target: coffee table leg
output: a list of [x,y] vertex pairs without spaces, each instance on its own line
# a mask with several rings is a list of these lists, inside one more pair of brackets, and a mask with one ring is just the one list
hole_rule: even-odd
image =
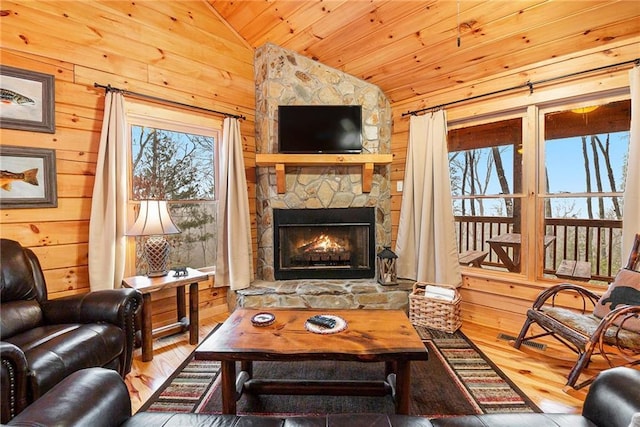
[[235,384],[236,378],[236,366],[235,361],[222,361],[221,364],[222,409],[222,414],[236,414],[236,388]]
[[396,367],[396,414],[409,415],[410,397],[410,361],[398,361]]

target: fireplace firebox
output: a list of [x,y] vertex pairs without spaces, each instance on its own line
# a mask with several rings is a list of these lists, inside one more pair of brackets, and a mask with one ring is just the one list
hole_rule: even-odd
[[336,279],[371,278],[375,276],[375,215],[374,208],[359,208],[295,209],[273,209],[274,227],[274,272],[276,280],[299,279]]

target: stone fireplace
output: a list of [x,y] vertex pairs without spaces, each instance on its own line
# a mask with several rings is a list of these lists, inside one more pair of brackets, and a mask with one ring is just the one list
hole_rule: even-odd
[[[391,152],[391,105],[382,91],[376,86],[289,50],[268,43],[256,50],[255,59],[256,103],[256,153],[277,153],[278,105],[361,105],[363,125],[363,153],[380,154]],[[369,243],[373,259],[368,256],[369,268],[375,269],[375,254],[385,246],[390,246],[391,239],[390,165],[375,165],[370,192],[363,191],[362,166],[330,164],[326,165],[288,165],[285,172],[286,191],[282,193],[277,191],[275,171],[273,167],[256,167],[256,183],[258,243],[256,274],[257,280],[272,281],[286,277],[276,273],[277,255],[275,245],[274,210],[300,209],[302,217],[320,210],[362,208],[370,209],[374,224]],[[335,278],[335,268],[315,268],[314,278]],[[367,276],[374,280],[370,271]],[[323,272],[331,274],[322,276]]]
[[[370,186],[364,191],[362,166],[338,164],[316,165],[302,165],[288,164],[284,172],[285,192],[278,191],[278,178],[274,167],[256,166],[256,189],[257,253],[256,279],[249,288],[237,291],[237,305],[245,307],[386,308],[407,308],[412,284],[402,282],[396,286],[382,286],[375,281],[375,256],[383,247],[391,245],[391,221],[390,164],[374,165]],[[391,152],[391,106],[383,92],[376,86],[289,50],[267,43],[255,51],[256,108],[256,153],[261,154],[278,153],[278,105],[360,105],[362,109],[363,131],[363,154],[387,154]],[[280,217],[281,212],[292,213],[304,227],[290,235],[293,241],[316,240],[315,245],[337,245],[333,253],[320,254],[316,248],[304,253],[304,246],[311,242],[294,244],[286,250],[286,260],[279,259],[281,242]],[[366,212],[367,231],[351,233],[351,228],[360,227],[363,220],[346,219],[347,227],[323,219],[329,211],[350,212],[352,208]],[[352,246],[362,246],[366,241],[367,255],[354,255]],[[325,243],[320,235],[335,233],[333,243]],[[319,227],[317,214],[326,223]],[[305,278],[295,278],[304,269]],[[307,237],[311,231],[318,237]]]
[[273,209],[274,233],[275,279],[334,279],[373,278],[375,274],[375,223],[374,208],[357,208],[297,209]]

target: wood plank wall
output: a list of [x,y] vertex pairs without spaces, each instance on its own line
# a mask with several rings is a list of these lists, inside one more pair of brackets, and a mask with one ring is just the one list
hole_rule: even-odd
[[[533,82],[636,59],[639,55],[640,36],[629,40],[609,44],[605,47],[576,53],[563,57],[556,58],[521,69],[508,70],[485,80],[454,86],[445,91],[415,97],[392,105],[393,121],[392,150],[394,156],[391,179],[392,197],[392,240],[395,247],[402,195],[395,186],[404,177],[409,125],[409,116],[402,117],[403,113],[520,85],[529,81]],[[523,322],[526,311],[541,289],[553,283],[536,280],[533,272],[523,275],[492,273],[471,268],[463,268],[462,315],[464,320],[511,332],[518,332]],[[450,124],[462,123],[475,118],[490,117],[498,112],[523,111],[530,105],[538,105],[561,99],[573,98],[603,91],[615,91],[628,94],[628,75],[631,64],[623,68],[589,74],[535,87],[533,95],[526,89],[446,107],[447,117]],[[533,233],[535,224],[531,224],[528,233]],[[593,289],[602,292],[602,287]]]
[[[241,123],[251,207],[255,210],[255,173],[253,51],[202,1],[143,2],[89,1],[58,2],[42,1],[3,1],[0,22],[2,45],[0,52],[3,65],[55,75],[55,112],[56,132],[52,134],[2,129],[0,136],[3,145],[56,149],[58,207],[43,209],[0,209],[0,236],[19,241],[37,254],[44,270],[50,299],[89,291],[87,267],[88,233],[91,199],[103,113],[104,92],[92,86],[96,82],[197,106],[243,115],[248,118]],[[212,283],[200,287],[201,319],[226,310],[226,289],[213,288]],[[170,323],[175,317],[175,294],[169,291],[153,297],[166,303],[154,304],[154,324]]]

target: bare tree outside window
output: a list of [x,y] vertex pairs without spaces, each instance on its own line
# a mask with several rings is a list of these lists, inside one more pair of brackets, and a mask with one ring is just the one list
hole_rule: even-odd
[[[457,226],[458,245],[460,253],[471,251],[483,251],[488,250],[486,239],[505,233],[520,232],[522,224],[519,207],[521,203],[517,195],[521,192],[522,130],[522,118],[511,119],[454,129],[448,132],[449,165],[452,188],[453,208]],[[499,266],[494,254],[490,254],[488,258],[483,262],[485,266]]]
[[[215,136],[210,136],[132,124],[131,129],[132,192],[132,200],[155,199],[168,200],[172,217],[182,232],[177,235],[167,236],[172,246],[170,266],[187,266],[198,268],[215,265],[216,248],[215,201],[215,180],[214,157],[216,140]],[[136,268],[137,272],[144,271],[143,259],[137,255]]]
[[623,214],[623,195],[628,159],[630,119],[630,100],[623,100],[606,104],[549,112],[544,115],[545,177],[546,187],[543,193],[546,230],[557,236],[556,260],[567,259],[591,262],[593,280],[606,280],[624,264],[620,251]]

